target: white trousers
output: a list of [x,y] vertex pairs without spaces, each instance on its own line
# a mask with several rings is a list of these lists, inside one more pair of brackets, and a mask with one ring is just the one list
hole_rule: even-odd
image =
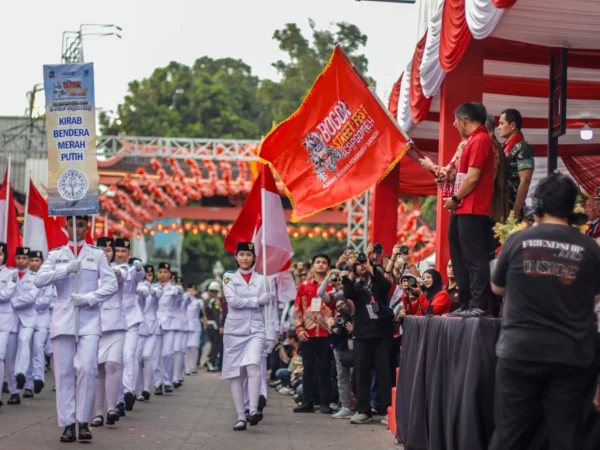
[[124,392],[135,392],[135,387],[139,365],[138,361],[136,358],[136,353],[139,335],[139,324],[136,324],[128,329],[125,334],[125,341],[123,349],[123,388]]
[[18,334],[10,331],[8,340],[6,353],[5,358],[5,376],[8,387],[10,395],[20,393],[16,386],[15,369],[16,357],[18,345]]
[[95,397],[98,372],[98,349],[100,336],[94,335],[88,335],[80,336],[78,344],[75,343],[75,336],[69,335],[60,335],[52,338],[53,361],[56,389],[57,414],[59,427],[64,427],[73,424],[77,421],[81,423],[89,423],[92,418]]
[[4,379],[5,371],[5,360],[10,332],[8,331],[0,331],[0,383],[3,383]]
[[25,375],[28,371],[31,360],[31,348],[34,331],[34,328],[28,328],[20,325],[18,335],[18,344],[15,364],[14,375],[21,374]]
[[155,388],[157,388],[162,384],[162,380],[161,361],[163,336],[161,335],[157,337],[156,345],[153,351],[152,356],[153,379]]
[[162,348],[161,352],[162,358],[162,383],[168,386],[172,386],[172,383],[174,371],[174,347],[175,331],[171,330],[164,330],[162,337]]
[[45,349],[47,338],[50,331],[46,328],[42,328],[38,330],[35,330],[33,335],[32,356],[32,362],[33,380],[40,380],[45,383]]
[[138,395],[142,393],[143,387],[143,352],[146,340],[149,336],[143,335],[138,336],[138,340],[136,348],[135,357],[137,367],[135,384],[136,388],[135,390]]
[[[266,399],[268,398],[267,379],[268,381],[267,360],[267,356],[264,354],[261,360],[260,371],[261,380],[260,389],[260,395],[263,395]],[[250,403],[249,399],[250,397],[248,389],[248,380],[246,379],[244,383],[244,399],[245,409],[250,409]]]

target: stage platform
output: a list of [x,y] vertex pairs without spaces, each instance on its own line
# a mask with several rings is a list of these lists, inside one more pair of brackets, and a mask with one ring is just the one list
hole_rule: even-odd
[[[495,346],[500,332],[500,319],[465,319],[443,318],[438,316],[418,317],[407,316],[404,320],[402,352],[396,390],[396,437],[406,450],[487,450],[493,437],[494,429],[494,415]],[[588,401],[583,412],[586,435],[584,450],[600,450],[600,415],[594,411],[592,403],[598,370],[590,376]],[[530,450],[542,450],[547,448],[544,429],[540,429]],[[600,354],[596,361],[596,369],[600,368]]]

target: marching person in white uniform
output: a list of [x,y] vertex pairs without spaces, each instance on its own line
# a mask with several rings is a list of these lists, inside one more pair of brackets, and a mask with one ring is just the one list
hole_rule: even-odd
[[127,275],[123,289],[123,310],[126,321],[126,327],[125,341],[123,351],[123,378],[121,390],[119,397],[118,405],[124,405],[125,411],[132,411],[135,400],[135,386],[137,375],[138,364],[136,358],[136,351],[139,334],[139,326],[143,319],[142,311],[139,305],[137,290],[138,283],[144,278],[145,273],[143,265],[139,259],[132,260],[130,265],[130,253],[131,243],[129,239],[124,239],[120,238],[115,240],[115,264],[124,266],[127,270]]
[[[117,405],[121,384],[121,371],[126,325],[122,307],[123,291],[123,285],[128,273],[126,266],[111,265],[118,284],[118,290],[100,305],[101,326],[102,334],[99,341],[98,352],[98,376],[96,387],[94,410],[95,415],[90,424],[91,427],[100,427],[104,425],[104,409],[106,401],[107,410],[106,425],[112,425],[120,419],[117,409]],[[114,239],[110,237],[99,237],[96,244],[104,253],[108,261],[112,261],[114,257]]]
[[[14,312],[11,300],[15,292],[18,275],[16,270],[5,266],[5,261],[7,254],[7,243],[0,243],[0,383],[5,379],[5,365],[9,339],[14,322]],[[1,397],[0,399],[0,407],[2,404]],[[9,371],[10,379],[12,376]]]
[[[237,415],[237,420],[233,429],[237,431],[245,430],[247,424],[256,425],[262,420],[262,414],[257,410],[261,385],[261,364],[265,351],[277,341],[278,321],[274,282],[268,280],[269,286],[265,286],[265,277],[256,273],[252,270],[256,257],[253,243],[241,242],[237,244],[235,259],[240,269],[233,273],[229,272],[224,275],[223,290],[229,308],[224,327],[222,378],[231,380],[231,391]],[[244,405],[244,383],[247,378],[249,401],[249,414],[246,420]]]
[[[186,311],[191,299],[187,292],[183,292],[180,303],[176,309],[176,313],[178,324],[178,328],[175,333],[174,348],[174,365],[173,386],[178,389],[183,383],[183,376],[185,364],[185,359],[187,348],[187,320]],[[175,284],[183,290],[183,278],[177,275],[175,277]]]
[[155,373],[155,395],[162,395],[162,387],[164,384],[164,393],[171,393],[173,390],[172,382],[174,373],[174,343],[176,331],[181,329],[181,325],[179,320],[177,311],[181,304],[182,300],[183,289],[171,282],[172,275],[169,268],[170,264],[165,262],[161,262],[158,268],[158,279],[163,291],[158,303],[157,317],[162,331],[161,363],[162,369]]
[[[40,291],[34,284],[35,274],[29,271],[29,257],[30,249],[26,247],[18,247],[16,251],[17,279],[17,286],[11,301],[14,311],[14,321],[7,353],[7,362],[11,363],[8,368],[14,373],[8,373],[7,380],[11,397],[7,403],[13,405],[20,404],[20,391],[24,388],[27,374],[31,361],[31,347],[36,317],[35,304]],[[29,398],[33,397],[33,392],[27,389],[25,397]],[[10,366],[14,360],[14,368]]]
[[[186,344],[187,348],[186,369],[185,374],[188,375],[197,373],[197,369],[201,331],[200,313],[203,305],[202,300],[197,298],[198,292],[194,285],[189,285],[187,292],[190,297],[190,302],[186,310],[187,328]],[[220,290],[219,282],[213,281],[209,284],[209,289],[211,283],[215,289]]]
[[[35,394],[39,394],[43,388],[45,383],[45,348],[49,332],[50,322],[50,304],[55,296],[55,290],[54,286],[48,286],[41,291],[37,298],[34,306],[36,314],[32,344],[32,350],[31,361],[27,376],[25,397],[28,389],[33,388]],[[32,273],[37,274],[44,260],[44,256],[41,251],[33,250],[30,253],[29,268]]]
[[153,380],[153,374],[156,369],[160,374],[160,358],[162,341],[161,338],[161,329],[157,317],[158,303],[163,291],[162,287],[157,283],[155,283],[154,268],[151,264],[145,267],[145,280],[138,287],[138,294],[145,296],[145,301],[143,310],[144,318],[144,324],[147,328],[147,336],[143,346],[141,360],[142,370],[138,373],[139,385],[141,385],[141,395],[137,399],[147,401],[150,399],[150,391]]
[[[138,284],[136,289],[137,301],[143,316],[143,319],[139,326],[138,335],[138,339],[135,352],[136,376],[135,383],[135,392],[138,394],[136,400],[142,402],[146,400],[143,394],[143,350],[147,339],[149,335],[147,322],[144,313],[146,305],[146,298],[150,296],[151,290],[151,284],[147,281],[146,276],[147,274],[145,266],[144,269],[144,277]],[[139,260],[139,258],[132,258],[129,263],[132,264],[134,260]]]
[[[75,227],[77,241],[51,251],[35,278],[35,284],[39,289],[55,284],[57,291],[57,297],[51,320],[50,335],[53,351],[54,374],[56,378],[56,396],[58,425],[65,428],[60,440],[64,442],[72,442],[76,440],[75,421],[79,422],[79,440],[90,440],[92,436],[89,427],[89,422],[92,417],[98,370],[98,346],[101,334],[101,321],[99,304],[111,298],[118,288],[116,277],[102,250],[85,244],[85,236],[88,230],[88,216],[67,217],[66,229],[70,237]],[[79,308],[79,323],[76,324],[76,308]]]

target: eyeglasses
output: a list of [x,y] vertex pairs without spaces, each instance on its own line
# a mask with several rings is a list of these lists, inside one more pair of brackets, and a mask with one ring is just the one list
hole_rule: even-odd
[[467,118],[465,117],[458,117],[458,119],[457,117],[453,123],[454,127],[458,128],[458,121],[461,120],[467,120]]

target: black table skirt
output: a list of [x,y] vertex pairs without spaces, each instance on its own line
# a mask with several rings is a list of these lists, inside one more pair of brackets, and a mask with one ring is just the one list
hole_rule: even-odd
[[[397,437],[407,450],[487,450],[494,432],[493,408],[494,404],[495,348],[500,329],[500,321],[492,319],[450,319],[432,316],[427,318],[406,316],[403,326],[403,343],[396,395],[396,411]],[[589,400],[583,412],[586,434],[585,450],[600,450],[600,415],[593,410],[592,401],[595,390],[595,380],[591,375]],[[547,446],[543,429],[538,432],[531,450],[544,450]],[[600,357],[596,364],[600,367]]]

